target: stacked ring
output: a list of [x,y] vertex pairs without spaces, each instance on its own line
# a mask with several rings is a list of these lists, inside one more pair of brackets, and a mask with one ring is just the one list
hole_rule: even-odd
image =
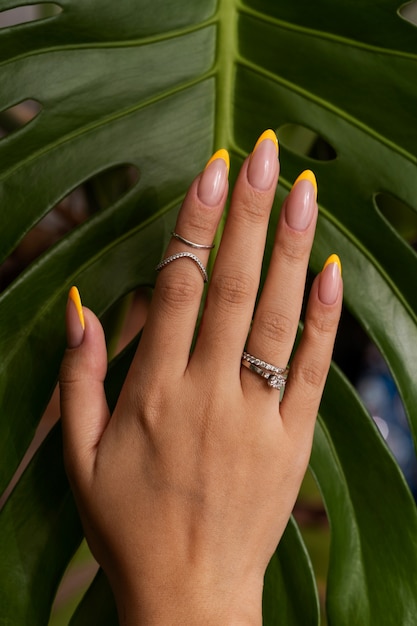
[[288,366],[284,368],[278,367],[265,361],[253,356],[245,351],[242,355],[242,359],[241,364],[250,370],[259,375],[267,381],[268,386],[278,390],[284,389],[287,379],[289,370]]
[[[201,261],[194,253],[183,251],[169,256],[161,261],[156,267],[156,271],[160,271],[170,263],[181,258],[188,258],[194,262],[197,266],[202,276],[205,283],[208,282],[208,276],[207,271],[205,267]],[[191,247],[195,249],[210,249],[214,248],[214,244],[206,245],[208,244],[199,244],[191,241],[185,238],[174,231],[170,233],[174,238]]]

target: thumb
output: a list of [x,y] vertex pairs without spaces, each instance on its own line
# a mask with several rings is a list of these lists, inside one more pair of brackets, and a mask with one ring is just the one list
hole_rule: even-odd
[[72,287],[69,293],[66,311],[67,348],[61,365],[60,376],[60,393],[65,462],[70,478],[74,478],[77,482],[81,479],[88,479],[92,474],[97,448],[110,417],[104,390],[104,381],[107,369],[107,354],[103,329],[97,317],[88,309],[82,307],[79,293],[76,287]]

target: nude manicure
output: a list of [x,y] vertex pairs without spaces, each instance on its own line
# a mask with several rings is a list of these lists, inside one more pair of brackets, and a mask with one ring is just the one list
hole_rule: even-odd
[[248,166],[247,175],[250,184],[255,188],[264,191],[269,189],[275,177],[277,169],[278,143],[276,135],[273,130],[268,129],[259,138],[250,157],[250,161]]
[[341,271],[341,263],[339,258],[336,254],[332,254],[326,261],[321,272],[318,291],[319,298],[323,304],[331,305],[336,302],[339,292],[342,269]]
[[229,153],[224,149],[220,149],[212,156],[206,165],[199,182],[197,192],[198,196],[203,203],[209,206],[215,206],[220,202],[223,196],[227,182],[229,169]]
[[285,216],[288,225],[295,230],[299,231],[303,231],[307,229],[311,222],[316,209],[317,185],[315,177],[312,171],[306,170],[299,175],[294,184],[290,195],[285,206]]

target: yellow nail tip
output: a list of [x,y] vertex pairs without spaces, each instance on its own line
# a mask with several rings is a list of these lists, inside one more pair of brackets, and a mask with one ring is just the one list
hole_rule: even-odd
[[279,146],[277,137],[275,132],[271,129],[267,129],[261,134],[256,143],[253,150],[254,152],[260,143],[267,139],[269,139],[273,141],[276,147],[277,153],[278,155],[279,150]]
[[338,266],[341,276],[342,274],[342,268],[340,259],[338,255],[336,254],[331,254],[324,263],[323,270],[329,265],[331,264],[335,264]]
[[311,170],[307,169],[302,172],[297,178],[294,183],[294,185],[298,183],[298,182],[302,180],[306,180],[310,182],[313,186],[315,190],[316,198],[317,196],[317,183],[315,175]]
[[230,168],[230,159],[229,154],[227,150],[222,148],[215,152],[212,156],[207,163],[205,167],[206,168],[214,161],[217,159],[222,159],[226,164],[228,172]]
[[76,308],[80,321],[82,328],[85,329],[85,322],[80,295],[78,290],[76,286],[72,286],[69,292],[69,298],[74,304]]

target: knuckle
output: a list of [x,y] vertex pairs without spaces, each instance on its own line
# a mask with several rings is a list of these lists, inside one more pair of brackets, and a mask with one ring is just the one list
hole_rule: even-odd
[[168,409],[164,394],[161,394],[160,380],[156,380],[148,379],[146,389],[143,388],[132,390],[128,397],[132,411],[132,415],[136,415],[135,423],[141,433],[145,432],[153,440],[158,434],[161,424],[160,416],[165,415]]
[[301,237],[299,233],[292,233],[281,239],[277,244],[279,253],[286,261],[292,265],[295,262],[303,261],[309,252],[310,246],[303,235]]
[[324,384],[327,372],[323,368],[321,364],[317,362],[310,362],[312,363],[302,364],[298,365],[295,371],[292,371],[292,375],[302,386],[316,389],[320,389]]
[[282,313],[281,314],[270,311],[260,311],[256,320],[257,332],[259,331],[264,337],[278,343],[284,343],[293,332],[294,330],[294,326],[292,321],[289,317]]
[[325,314],[326,313],[317,313],[308,319],[308,330],[315,338],[320,339],[324,336],[333,335],[335,328],[335,323],[333,317]]
[[233,276],[225,274],[214,276],[211,282],[211,288],[220,306],[223,304],[229,307],[239,306],[247,302],[253,293],[253,281],[247,274],[241,273],[235,273]]
[[236,214],[239,215],[239,220],[246,220],[249,224],[254,225],[263,224],[269,216],[270,208],[270,203],[265,202],[265,196],[260,192],[253,189],[248,190],[245,202],[239,202],[237,207]]
[[[187,219],[187,233],[190,233],[189,239],[197,240],[201,243],[206,244],[211,244],[211,240],[206,242],[207,237],[212,235],[213,227],[213,219],[216,214],[205,211],[200,211],[198,212],[194,212],[189,215]],[[183,234],[181,230],[181,234]]]
[[82,378],[82,375],[80,373],[80,369],[77,365],[76,360],[77,359],[65,357],[62,361],[59,374],[59,383],[61,391],[65,393],[68,387],[75,383],[79,382]]
[[[201,296],[201,277],[195,276],[183,271],[177,271],[171,272],[169,276],[164,276],[158,285],[160,301],[162,307],[166,307],[170,309],[180,306],[185,307],[194,303]],[[168,274],[168,267],[164,271]]]

